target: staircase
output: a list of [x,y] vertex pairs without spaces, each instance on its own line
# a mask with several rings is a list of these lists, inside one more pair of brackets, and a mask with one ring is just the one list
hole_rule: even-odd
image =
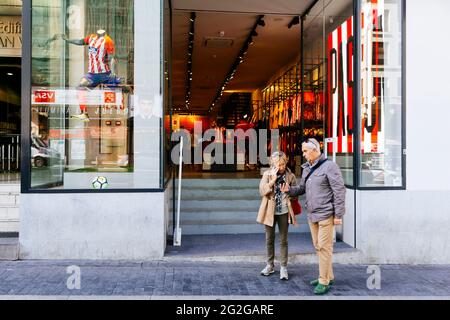
[[0,184],[0,261],[14,261],[18,259],[19,255],[19,241],[17,237],[19,230],[19,208],[20,188],[20,184]]
[[19,233],[19,210],[20,188],[20,184],[0,184],[0,233]]
[[[190,179],[182,181],[181,218],[182,235],[247,234],[264,233],[264,226],[257,224],[256,220],[261,201],[259,193],[259,179]],[[306,224],[306,217],[302,216],[300,220],[301,226],[297,228],[291,228],[289,232],[298,233],[309,232],[309,228]]]
[[19,239],[17,238],[0,238],[0,261],[14,261],[18,260],[19,256]]

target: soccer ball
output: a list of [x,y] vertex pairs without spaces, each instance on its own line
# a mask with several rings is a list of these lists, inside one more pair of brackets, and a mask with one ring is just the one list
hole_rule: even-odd
[[109,185],[106,177],[99,176],[99,177],[94,178],[92,181],[92,187],[95,189],[107,189]]

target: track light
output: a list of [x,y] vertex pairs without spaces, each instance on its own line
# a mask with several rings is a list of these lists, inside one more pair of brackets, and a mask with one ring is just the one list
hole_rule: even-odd
[[261,18],[260,18],[257,23],[259,25],[263,27],[267,26],[266,25],[265,21]]
[[234,79],[234,76],[240,64],[244,63],[244,59],[248,52],[250,46],[254,44],[253,37],[257,37],[259,35],[256,31],[257,27],[260,26],[264,27],[266,24],[263,19],[265,15],[260,15],[254,25],[248,37],[234,63],[223,83],[221,89],[217,93],[216,97],[213,101],[210,108],[210,113],[214,109],[215,105],[220,101],[229,82]]
[[288,24],[288,28],[290,29],[293,27],[291,26],[298,25],[300,22],[300,18],[297,16]]
[[188,59],[187,63],[188,65],[187,72],[188,70],[187,79],[188,79],[186,89],[186,107],[189,111],[190,100],[191,94],[191,83],[193,79],[193,75],[192,68],[193,63],[192,59],[194,47],[195,35],[195,22],[196,16],[195,12],[191,12],[190,20],[191,24],[190,25],[188,51]]

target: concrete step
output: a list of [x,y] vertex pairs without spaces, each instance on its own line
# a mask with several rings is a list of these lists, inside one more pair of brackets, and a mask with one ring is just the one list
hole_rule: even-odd
[[181,201],[192,200],[206,201],[217,200],[257,200],[261,201],[261,197],[258,189],[235,189],[224,190],[214,189],[201,189],[203,190],[195,189],[186,189],[182,191]]
[[[204,262],[209,263],[213,262],[220,263],[258,263],[262,266],[264,266],[267,260],[266,255],[262,253],[258,254],[252,253],[247,253],[243,254],[239,253],[211,254],[198,255],[178,254],[175,250],[164,257],[162,261],[173,262],[186,262],[190,263],[197,262]],[[346,251],[333,253],[333,264],[353,265],[364,264],[366,260],[362,251],[355,249]],[[289,264],[310,265],[316,265],[318,261],[317,253],[289,253]],[[276,256],[275,263],[277,267],[279,266],[278,256]],[[259,274],[254,275],[259,277]]]
[[[0,221],[13,220],[19,220],[20,210],[18,207],[0,207]],[[0,231],[1,233],[1,229]]]
[[20,199],[20,195],[18,194],[14,194],[0,193],[0,208],[7,208],[14,207],[18,207],[20,203],[19,201]]
[[[261,263],[261,269],[266,261],[266,255],[265,234],[262,228],[258,233],[248,234],[199,235],[188,235],[183,231],[181,247],[174,247],[169,243],[166,252],[164,260],[171,261],[187,261],[191,262],[195,261],[212,262],[256,262]],[[289,262],[301,264],[317,264],[318,258],[315,250],[313,246],[310,233],[295,233],[293,227],[289,233]],[[333,261],[336,263],[351,264],[356,263],[361,263],[361,252],[342,242],[337,242],[334,247]],[[277,234],[275,241],[276,249],[276,259],[279,259],[279,238]],[[276,265],[277,269],[279,265],[277,261]]]
[[202,222],[200,221],[221,220],[238,220],[251,221],[255,222],[257,215],[257,211],[227,211],[229,212],[223,211],[198,211],[196,212],[181,212],[181,220],[183,224],[186,221],[197,221]]
[[15,233],[19,232],[20,226],[20,221],[17,219],[7,219],[5,220],[0,220],[0,232],[11,233]]
[[[257,211],[201,211],[195,212],[181,212],[181,224],[188,222],[192,224],[196,222],[204,224],[210,221],[221,221],[219,220],[227,221],[234,220],[255,222],[257,217]],[[307,218],[304,214],[303,216],[297,217],[298,221],[307,223]],[[170,215],[170,220],[172,217]]]
[[240,210],[241,211],[250,211],[257,212],[260,207],[261,200],[232,200],[234,201],[226,200],[203,201],[201,200],[186,200],[181,202],[181,208],[182,212],[197,212],[220,211],[224,212]]
[[[18,210],[20,203],[20,184],[0,184],[0,232],[5,231],[1,225],[7,223],[9,219],[17,220],[19,216]],[[9,225],[8,229],[12,228]]]
[[[234,187],[239,188],[259,188],[260,179],[187,179],[182,181],[182,188],[219,188],[221,189]],[[178,180],[177,183],[178,186]]]
[[19,256],[19,239],[17,238],[3,238],[5,239],[0,239],[0,261],[14,261],[18,260]]
[[[198,224],[192,225],[181,225],[182,235],[212,235],[235,234],[246,234],[265,233],[265,227],[254,222],[250,224],[232,224],[228,225],[224,224],[219,224],[211,225],[213,224],[203,225]],[[310,232],[309,227],[305,224],[301,224],[298,228],[291,227],[289,233],[306,233]],[[168,229],[170,230],[169,234],[173,233],[172,232],[172,226]]]
[[21,191],[21,189],[20,184],[1,184],[0,182],[0,194],[15,194],[19,195]]

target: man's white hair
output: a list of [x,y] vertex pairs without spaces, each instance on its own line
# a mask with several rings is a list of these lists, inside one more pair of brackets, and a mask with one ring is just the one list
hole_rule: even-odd
[[321,153],[320,143],[315,139],[313,138],[309,138],[305,143],[304,141],[303,146],[309,149],[316,150],[317,152]]

